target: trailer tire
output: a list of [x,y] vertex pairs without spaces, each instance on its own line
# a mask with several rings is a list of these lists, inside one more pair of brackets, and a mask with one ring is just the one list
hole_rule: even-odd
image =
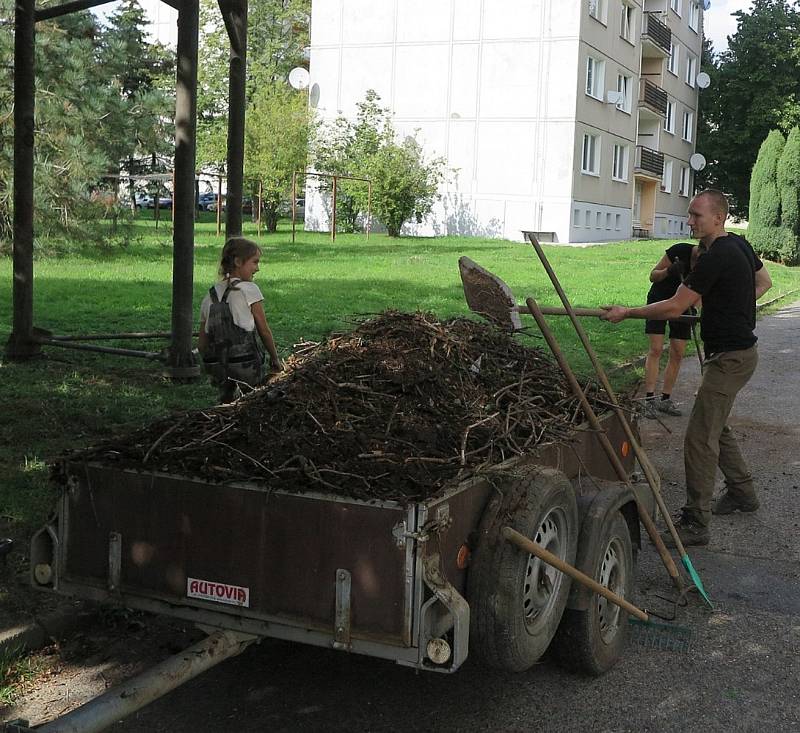
[[[596,594],[591,594],[588,610],[567,609],[564,613],[552,647],[554,658],[567,669],[596,676],[604,673],[614,666],[621,656],[627,639],[627,613],[609,601]],[[603,526],[591,548],[581,548],[581,555],[587,559],[586,566],[577,568],[627,600],[632,594],[634,571],[634,559],[629,529],[625,519],[620,511],[616,510],[603,517]]]
[[574,562],[579,525],[574,491],[565,476],[554,469],[537,467],[523,476],[501,484],[483,514],[467,580],[467,596],[470,607],[470,649],[487,665],[507,671],[525,671],[537,662],[546,651],[556,631],[567,602],[571,579],[547,565],[534,556],[523,552],[503,538],[500,532],[503,526],[508,525],[540,544],[570,564]]

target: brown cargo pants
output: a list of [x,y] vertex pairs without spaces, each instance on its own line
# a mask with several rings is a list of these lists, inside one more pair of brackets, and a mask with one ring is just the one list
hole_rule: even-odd
[[687,497],[684,513],[692,520],[705,526],[710,523],[712,499],[718,465],[725,478],[727,488],[733,497],[749,503],[756,498],[752,477],[732,432],[727,423],[735,398],[754,373],[758,359],[757,350],[754,346],[745,350],[722,352],[713,355],[705,361],[702,379],[689,420],[684,441],[684,457]]

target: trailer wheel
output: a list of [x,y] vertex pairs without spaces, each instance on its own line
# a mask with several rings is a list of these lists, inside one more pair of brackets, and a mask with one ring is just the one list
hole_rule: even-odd
[[[627,613],[611,602],[596,594],[592,594],[588,610],[566,609],[553,643],[554,657],[567,669],[599,676],[614,666],[621,656],[627,637]],[[585,556],[591,559],[587,566],[578,568],[615,593],[627,599],[631,597],[633,584],[634,564],[631,539],[627,523],[619,511],[614,511],[605,517],[594,548],[586,548]]]
[[537,662],[547,649],[556,631],[568,598],[570,579],[534,556],[523,552],[503,539],[499,530],[507,524],[568,562],[573,564],[577,547],[578,517],[574,493],[566,476],[552,469],[537,468],[522,478],[499,487],[498,495],[492,499],[484,512],[467,582],[467,592],[471,616],[470,649],[489,666],[510,671],[524,671]]

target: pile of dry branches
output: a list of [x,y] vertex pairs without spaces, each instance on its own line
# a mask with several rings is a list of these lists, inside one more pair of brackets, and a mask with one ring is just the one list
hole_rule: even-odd
[[[66,461],[91,461],[202,478],[208,481],[257,480],[277,489],[327,492],[363,499],[415,500],[435,494],[445,484],[514,456],[529,452],[540,443],[568,438],[585,417],[553,360],[539,348],[528,348],[497,328],[463,318],[439,322],[431,314],[386,312],[324,342],[299,344],[284,374],[232,405],[194,411],[164,419],[123,438],[65,456]],[[588,387],[590,402],[598,399],[593,384]]]

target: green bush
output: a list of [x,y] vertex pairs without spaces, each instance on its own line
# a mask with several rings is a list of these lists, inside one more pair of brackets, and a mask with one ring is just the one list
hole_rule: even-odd
[[748,239],[758,255],[763,258],[784,263],[788,265],[800,264],[800,238],[786,227],[762,227],[754,230],[752,228],[748,230]]
[[785,138],[779,130],[772,130],[767,136],[761,146],[751,174],[750,189],[750,205],[749,220],[751,228],[771,227],[780,226],[780,201],[777,189],[777,171],[778,163],[785,145]]
[[780,197],[781,217],[781,224],[796,235],[800,235],[800,128],[794,127],[790,132],[777,166],[777,184]]

